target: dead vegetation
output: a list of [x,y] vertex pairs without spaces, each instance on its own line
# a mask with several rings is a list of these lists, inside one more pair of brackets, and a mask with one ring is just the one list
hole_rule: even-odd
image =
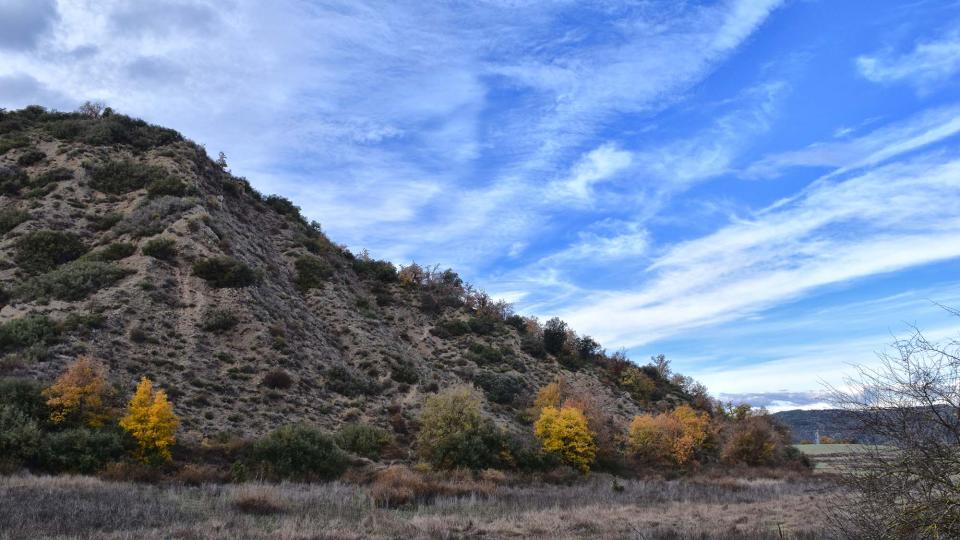
[[455,538],[470,537],[691,539],[815,539],[830,538],[820,518],[817,503],[834,492],[830,484],[808,478],[699,478],[695,480],[617,480],[605,475],[594,475],[571,486],[557,486],[542,482],[515,484],[503,475],[430,477],[400,466],[382,470],[369,485],[338,482],[321,484],[153,485],[106,481],[90,477],[38,477],[29,475],[0,478],[0,539],[68,537],[125,539],[176,538]]

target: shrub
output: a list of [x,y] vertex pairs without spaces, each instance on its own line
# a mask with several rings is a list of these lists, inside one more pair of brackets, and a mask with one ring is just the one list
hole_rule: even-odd
[[544,358],[546,355],[546,351],[543,340],[541,336],[533,333],[525,333],[521,339],[521,350],[526,353],[536,358]]
[[116,242],[110,244],[104,248],[88,253],[83,256],[83,260],[94,261],[116,261],[124,259],[134,254],[136,250],[136,246],[134,244],[122,242]]
[[108,463],[122,459],[126,455],[134,448],[135,444],[127,433],[114,427],[104,429],[75,428],[47,434],[43,442],[37,458],[38,465],[41,469],[51,473],[65,473],[92,474],[104,468]]
[[21,211],[11,208],[6,208],[4,209],[0,209],[0,235],[5,234],[15,228],[19,225],[29,220],[30,216],[27,212]]
[[264,375],[262,382],[263,386],[272,389],[286,389],[293,385],[293,381],[290,375],[285,371],[281,369],[274,369]]
[[112,285],[132,272],[121,268],[111,263],[92,261],[73,261],[50,272],[32,278],[25,282],[14,291],[14,296],[20,299],[44,301],[52,299],[71,301],[81,300],[93,292]]
[[86,166],[90,177],[90,187],[102,192],[115,195],[121,195],[137,190],[142,189],[152,182],[163,179],[167,176],[167,172],[161,167],[138,163],[128,160],[123,161],[110,161],[101,165]]
[[163,196],[182,197],[188,193],[189,189],[186,183],[177,178],[170,176],[166,176],[152,181],[147,187],[147,193],[149,197],[154,198]]
[[296,259],[294,264],[297,274],[295,280],[296,286],[302,291],[307,291],[311,289],[321,287],[326,280],[330,278],[333,273],[332,269],[323,261],[318,258],[310,256],[303,256]]
[[328,388],[335,392],[348,397],[371,394],[377,391],[376,385],[361,374],[355,373],[351,370],[342,366],[334,366],[327,371],[326,375]]
[[13,259],[22,270],[32,273],[40,273],[49,271],[61,265],[76,259],[85,253],[87,249],[76,234],[47,230],[29,232],[15,241]]
[[347,424],[340,429],[336,436],[336,443],[342,449],[351,453],[374,460],[378,460],[383,449],[393,442],[393,438],[390,433],[383,429],[375,426],[364,424]]
[[0,384],[0,406],[8,406],[18,410],[34,420],[45,420],[48,416],[46,401],[42,394],[43,387],[39,382],[29,379],[1,379]]
[[636,458],[651,463],[670,463],[680,466],[688,465],[695,453],[708,440],[709,416],[705,413],[696,411],[684,403],[670,412],[657,415],[641,415],[634,418],[629,429],[629,441],[631,451]]
[[544,408],[534,426],[534,432],[546,452],[558,455],[562,462],[579,470],[584,473],[588,472],[596,457],[597,447],[594,436],[588,427],[587,420],[582,411],[574,407],[565,406],[559,409],[552,407]]
[[525,318],[520,315],[514,314],[507,317],[504,322],[509,326],[513,327],[521,334],[526,333],[527,327],[527,322]]
[[511,403],[522,390],[524,386],[521,380],[514,376],[485,372],[481,372],[475,377],[474,381],[479,387],[483,389],[488,398],[495,403],[504,404]]
[[790,458],[787,451],[789,447],[789,434],[768,415],[759,415],[746,417],[734,422],[724,435],[724,441],[722,446],[721,457],[724,462],[732,464],[743,464],[753,466],[770,466],[782,464]]
[[22,135],[10,135],[0,138],[0,156],[4,155],[10,150],[18,148],[22,148],[31,145],[30,140],[26,137]]
[[90,223],[90,228],[99,231],[105,231],[112,228],[123,219],[123,215],[119,213],[109,213],[102,215],[89,215],[85,217]]
[[0,194],[16,195],[21,189],[27,185],[28,177],[26,173],[21,168],[10,166],[0,165]]
[[56,324],[43,315],[28,315],[21,318],[11,320],[0,325],[0,353],[37,345],[44,345],[49,343],[57,337],[58,331]]
[[80,357],[68,366],[64,373],[48,388],[42,392],[47,399],[47,404],[51,411],[50,420],[55,424],[69,423],[75,425],[83,425],[94,428],[102,426],[110,416],[106,403],[110,389],[106,379],[106,372],[103,365],[89,357]]
[[143,255],[166,261],[171,261],[175,259],[177,255],[176,241],[173,238],[160,237],[149,240],[142,248],[141,251]]
[[391,378],[398,383],[415,384],[419,379],[419,375],[415,367],[410,363],[399,363],[391,366]]
[[205,279],[213,288],[240,288],[254,285],[259,280],[255,271],[244,263],[231,257],[221,256],[198,261],[193,266],[193,275]]
[[565,322],[556,317],[545,322],[543,330],[543,345],[546,351],[552,354],[557,355],[562,352],[567,338],[567,326]]
[[71,180],[74,176],[73,172],[67,168],[58,167],[42,173],[31,180],[31,183],[36,187],[40,188],[45,187],[50,184],[62,181]]
[[0,472],[7,470],[14,470],[20,467],[26,462],[34,458],[39,448],[41,433],[35,421],[22,411],[9,405],[0,404]]
[[336,478],[346,469],[348,462],[346,455],[337,446],[331,437],[310,426],[297,424],[281,427],[255,443],[251,449],[250,458],[254,467],[258,468],[261,473],[271,478],[307,481],[316,480],[330,480]]
[[459,319],[449,319],[438,323],[436,327],[432,331],[434,334],[444,338],[461,336],[470,332],[470,326],[466,321]]
[[20,155],[17,160],[17,164],[24,167],[31,166],[41,161],[48,156],[43,152],[35,149],[31,149]]
[[264,200],[264,204],[283,215],[290,215],[298,217],[300,216],[300,208],[294,205],[290,200],[278,195],[269,195]]
[[634,400],[641,403],[649,401],[656,391],[656,382],[640,369],[636,367],[628,367],[624,371],[620,381],[620,386],[629,393]]
[[163,196],[147,200],[136,208],[130,215],[118,228],[118,234],[130,234],[136,238],[153,236],[162,233],[166,228],[180,217],[184,211],[190,208],[196,204],[186,199],[169,196]]
[[422,458],[436,468],[445,469],[461,468],[478,469],[493,467],[499,464],[500,454],[504,447],[503,438],[491,420],[483,416],[481,408],[482,399],[475,389],[467,387],[455,387],[432,396],[425,401],[421,415],[421,430],[418,437],[418,451]]
[[234,507],[239,513],[260,516],[273,515],[283,513],[284,507],[275,499],[263,494],[252,494],[248,495],[242,495],[236,498],[233,502]]
[[496,328],[498,321],[491,317],[483,315],[471,317],[467,323],[472,333],[480,335],[487,335],[492,333]]
[[225,333],[233,328],[239,323],[239,319],[230,310],[214,308],[208,310],[201,316],[200,325],[199,325],[202,330],[219,334]]
[[170,448],[176,441],[175,434],[179,421],[173,411],[172,404],[168,401],[166,393],[162,390],[154,391],[151,380],[143,376],[127,408],[127,414],[120,421],[120,426],[129,432],[138,444],[134,456],[140,462],[150,464],[158,464],[171,460]]
[[379,260],[375,260],[368,257],[362,257],[354,260],[352,264],[356,273],[365,278],[374,279],[386,283],[395,282],[399,279],[396,267],[388,261]]

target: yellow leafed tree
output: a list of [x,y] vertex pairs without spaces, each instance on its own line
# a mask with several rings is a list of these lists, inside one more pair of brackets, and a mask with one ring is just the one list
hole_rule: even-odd
[[51,409],[51,421],[57,425],[69,421],[74,421],[93,428],[101,427],[110,416],[105,400],[109,389],[103,365],[89,357],[83,356],[74,361],[54,383],[42,392],[47,399],[47,404]]
[[154,391],[150,379],[143,377],[128,405],[127,414],[120,421],[120,426],[127,430],[139,444],[135,456],[140,462],[153,463],[168,461],[171,457],[170,447],[176,442],[175,434],[179,421],[173,411],[172,405],[168,400],[165,392],[161,390]]
[[534,432],[546,452],[558,455],[563,462],[579,470],[584,473],[588,472],[596,457],[597,447],[594,435],[589,429],[586,417],[580,410],[574,407],[564,407],[559,409],[555,407],[549,406],[544,408],[534,426]]

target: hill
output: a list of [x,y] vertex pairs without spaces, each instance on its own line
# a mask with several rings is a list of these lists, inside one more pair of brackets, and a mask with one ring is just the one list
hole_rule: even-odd
[[388,428],[402,440],[416,431],[417,413],[426,396],[456,384],[473,384],[485,392],[488,412],[508,431],[529,431],[528,408],[536,389],[561,376],[622,423],[638,412],[692,401],[692,382],[647,365],[639,369],[622,355],[607,355],[593,339],[573,333],[558,319],[545,324],[513,314],[509,306],[473,289],[451,270],[403,267],[352,252],[326,238],[317,223],[308,223],[290,200],[258,193],[247,180],[230,175],[224,161],[211,161],[203,148],[174,131],[111,112],[62,113],[32,107],[0,115],[0,377],[28,377],[48,383],[80,354],[103,360],[121,394],[128,396],[139,376],[148,376],[168,391],[182,420],[184,437],[196,439],[226,432],[254,437],[289,422],[305,421],[331,430],[347,422],[363,421]]
[[836,440],[844,440],[863,443],[876,442],[873,438],[865,437],[859,428],[859,423],[855,414],[849,411],[837,409],[826,409],[824,410],[793,410],[774,413],[772,416],[790,429],[794,443],[814,441],[818,430],[821,437],[829,437]]

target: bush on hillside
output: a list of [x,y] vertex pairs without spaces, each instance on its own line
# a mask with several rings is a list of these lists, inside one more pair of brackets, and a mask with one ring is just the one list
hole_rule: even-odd
[[164,196],[183,197],[190,191],[188,185],[179,179],[172,176],[165,176],[151,181],[147,186],[147,193],[149,197],[154,198]]
[[232,312],[225,309],[213,308],[204,312],[201,317],[199,326],[202,330],[219,334],[225,333],[235,327],[239,322],[238,317]]
[[250,465],[262,475],[268,478],[302,481],[331,480],[341,476],[348,464],[348,458],[335,443],[333,438],[312,427],[300,424],[295,424],[279,428],[253,444],[249,456]]
[[171,261],[175,259],[177,255],[177,249],[176,242],[173,238],[159,237],[150,240],[145,243],[141,250],[142,254],[157,259],[167,261]]
[[26,187],[28,180],[27,174],[19,167],[0,165],[0,194],[15,195],[19,193],[22,188]]
[[378,391],[377,385],[365,376],[352,370],[342,366],[332,366],[325,374],[327,379],[326,386],[332,391],[347,397],[354,397],[360,395],[369,395]]
[[380,260],[375,260],[371,258],[362,256],[353,260],[352,266],[355,272],[364,278],[372,279],[386,283],[389,283],[398,281],[398,275],[396,267],[388,261]]
[[76,259],[85,253],[87,249],[84,245],[79,236],[71,233],[47,230],[29,232],[20,237],[15,241],[13,259],[16,264],[23,270],[30,273],[40,273],[49,271],[61,265]]
[[378,427],[366,424],[347,424],[336,433],[336,443],[342,449],[359,456],[374,460],[378,460],[383,450],[393,442],[393,436],[387,431]]
[[0,353],[7,352],[36,345],[43,345],[51,342],[58,336],[58,330],[56,324],[44,315],[28,315],[21,318],[11,320],[0,325]]
[[0,235],[4,235],[15,228],[22,223],[26,222],[30,219],[30,215],[26,212],[11,208],[0,209]]
[[115,195],[121,195],[144,188],[152,182],[164,179],[167,175],[166,170],[158,166],[149,165],[128,160],[121,161],[110,161],[99,165],[85,166],[91,179],[89,187],[102,192]]
[[109,213],[102,215],[87,215],[86,218],[90,223],[89,228],[98,231],[106,231],[111,229],[123,219],[123,214],[117,213]]
[[221,256],[202,260],[195,262],[193,266],[193,275],[205,279],[213,288],[240,288],[255,285],[258,281],[258,277],[255,271],[244,263],[231,257]]
[[314,288],[318,288],[322,287],[323,283],[332,276],[333,272],[331,268],[322,260],[316,257],[308,256],[300,256],[294,263],[296,273],[295,284],[297,288],[304,292]]
[[48,410],[45,399],[42,395],[43,386],[37,380],[13,378],[11,379],[0,379],[0,406],[8,406],[18,410],[35,420],[41,421],[48,418]]
[[462,336],[470,332],[470,326],[467,321],[459,319],[447,319],[439,322],[431,331],[431,333],[440,337],[445,338]]
[[294,205],[290,200],[278,195],[269,195],[264,200],[264,204],[281,214],[294,216],[300,218],[300,208]]
[[41,126],[52,136],[62,140],[79,142],[100,146],[127,145],[142,151],[172,143],[182,140],[182,136],[174,130],[149,124],[145,121],[118,114],[111,114],[95,118],[76,113],[65,113],[47,112],[43,114]]
[[638,367],[628,367],[623,372],[620,382],[620,386],[629,393],[634,400],[640,403],[646,403],[653,397],[657,389],[655,381]]
[[17,164],[20,166],[25,167],[31,166],[41,161],[48,156],[43,152],[35,149],[31,149],[20,155],[17,160]]
[[293,383],[293,379],[291,377],[285,370],[277,368],[266,373],[262,380],[262,385],[270,389],[286,389],[291,387]]
[[541,443],[545,452],[557,455],[563,463],[579,470],[583,473],[587,473],[597,456],[597,444],[593,432],[589,429],[586,417],[578,408],[570,406],[559,408],[548,406],[542,410],[534,426],[535,435]]
[[654,464],[672,464],[678,466],[685,466],[691,463],[696,454],[708,440],[710,419],[706,413],[696,411],[684,403],[671,412],[654,415],[647,414],[636,416],[630,425],[629,436],[630,449],[634,457],[643,462]]
[[507,404],[513,402],[516,397],[523,391],[524,387],[523,381],[514,376],[510,375],[485,372],[481,372],[474,378],[474,382],[482,389],[490,401],[500,404]]
[[31,180],[31,184],[35,187],[42,188],[50,184],[72,179],[75,176],[71,170],[62,167],[58,167],[42,173]]
[[558,355],[562,352],[567,338],[567,324],[558,318],[554,317],[545,323],[543,329],[543,341],[544,349],[551,354]]
[[4,155],[11,150],[18,148],[28,147],[31,143],[30,140],[26,137],[22,135],[7,135],[0,138],[0,156]]
[[114,426],[99,429],[92,429],[83,427],[48,433],[43,440],[36,459],[38,468],[49,473],[91,474],[100,471],[108,463],[121,460],[135,448],[135,442],[127,432]]
[[22,411],[9,405],[0,404],[0,473],[7,472],[13,472],[35,457],[38,451],[42,434],[35,421]]
[[80,300],[101,289],[112,285],[132,273],[111,263],[92,261],[73,261],[50,272],[31,278],[19,286],[14,292],[14,297],[28,301],[47,301],[52,299],[70,301]]
[[500,456],[504,446],[504,438],[492,421],[482,414],[482,399],[476,390],[468,387],[455,387],[432,396],[425,401],[420,418],[421,428],[418,438],[417,449],[422,458],[436,468],[441,469],[467,468],[476,470],[494,467],[500,464]]
[[753,466],[773,466],[782,464],[795,457],[787,449],[793,449],[790,445],[790,439],[788,431],[768,415],[757,415],[745,417],[732,423],[723,435],[724,440],[721,451],[721,459],[725,462],[731,464],[743,464]]
[[167,196],[147,200],[134,209],[126,220],[119,224],[116,231],[120,234],[129,234],[135,238],[149,237],[162,233],[167,227],[182,216],[183,212],[196,204],[189,199]]

